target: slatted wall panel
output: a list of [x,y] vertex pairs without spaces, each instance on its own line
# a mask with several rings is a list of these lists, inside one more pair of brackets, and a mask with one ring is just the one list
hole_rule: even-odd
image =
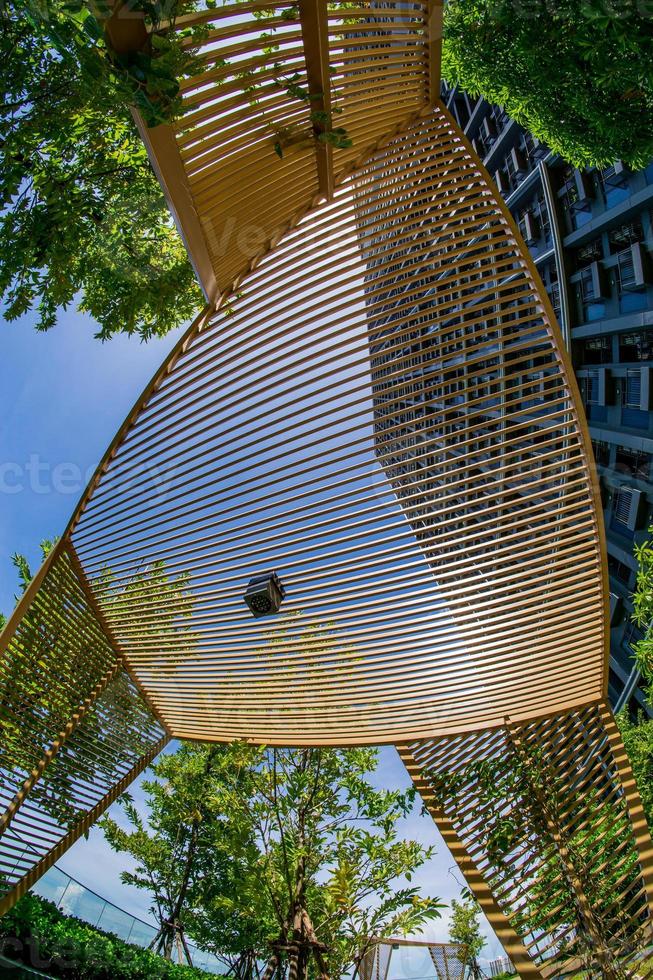
[[0,664],[0,912],[11,906],[75,839],[83,832],[165,743],[164,733],[125,672],[89,600],[88,589],[70,546],[58,546],[38,587],[25,597],[19,623],[16,617],[2,637],[4,648]]
[[[650,913],[652,890],[650,843],[637,793],[614,722],[607,706],[594,706],[522,725],[509,724],[495,731],[412,744],[403,748],[401,753],[427,805],[446,836],[454,835],[452,849],[473,888],[478,874],[491,895],[490,903],[479,896],[517,966],[520,975],[550,977],[585,967],[593,976],[618,977],[630,970],[647,977],[653,970],[648,948],[651,940]],[[538,970],[534,972],[523,962],[526,949]]]

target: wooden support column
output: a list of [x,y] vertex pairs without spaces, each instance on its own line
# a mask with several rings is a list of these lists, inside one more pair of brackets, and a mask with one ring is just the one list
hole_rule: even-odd
[[[308,90],[311,97],[310,111],[322,111],[331,115],[331,83],[329,67],[329,46],[327,4],[321,0],[299,0],[300,15],[308,81]],[[328,201],[333,197],[335,186],[333,155],[333,146],[315,139],[319,191]],[[315,127],[318,131],[326,128],[318,123]]]
[[466,881],[522,980],[542,980],[546,975],[539,970],[519,936],[507,917],[496,902],[491,890],[455,829],[450,819],[435,803],[429,782],[424,778],[420,767],[407,747],[397,745],[397,750],[409,774],[427,809],[431,815]]

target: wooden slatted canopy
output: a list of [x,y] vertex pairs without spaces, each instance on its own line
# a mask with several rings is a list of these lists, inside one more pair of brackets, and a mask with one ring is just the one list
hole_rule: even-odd
[[[600,699],[604,688],[605,633],[599,528],[583,436],[556,327],[510,226],[468,150],[442,111],[435,108],[388,144],[260,262],[243,282],[240,295],[201,321],[122,434],[71,528],[70,539],[109,633],[168,732],[179,737],[210,739],[246,738],[268,743],[346,744],[392,742],[499,725],[507,713],[518,720]],[[249,579],[270,569],[278,573],[287,593],[279,618],[254,618],[242,599]]]
[[[206,739],[245,738],[268,743],[346,744],[391,742],[475,729],[598,701],[606,692],[606,629],[600,522],[573,378],[551,308],[508,214],[452,120],[438,103],[440,7],[431,3],[301,3],[272,6],[254,0],[180,17],[176,30],[203,24],[204,73],[184,83],[185,112],[180,123],[145,134],[198,268],[211,268],[214,298],[131,413],[66,531],[102,622],[156,715],[172,736]],[[278,618],[254,619],[242,599],[250,578],[274,570],[288,594]],[[300,86],[346,130],[354,145],[340,149],[321,141]],[[143,45],[143,22],[131,19],[108,25],[123,47]],[[242,245],[252,227],[259,233],[257,254],[244,255]]]
[[[181,83],[185,112],[177,124],[140,130],[206,294],[212,302],[224,291],[236,288],[246,270],[254,266],[262,254],[318,202],[332,198],[335,188],[388,136],[409,124],[423,107],[438,98],[440,79],[441,0],[406,0],[356,3],[351,0],[281,0],[277,3],[242,0],[177,18],[175,29],[183,34],[203,27],[201,40],[185,39],[204,61],[205,71]],[[110,36],[119,51],[140,50],[148,43],[142,20],[125,5],[119,7],[107,25]],[[324,131],[345,130],[352,147],[337,149],[324,140]]]
[[[573,794],[578,774],[571,745],[579,730],[599,771],[595,781],[616,805],[601,827],[635,826],[623,899],[633,908],[627,938],[648,927],[653,887],[650,846],[635,788],[606,707],[608,637],[601,515],[575,381],[551,307],[515,225],[474,154],[438,100],[441,7],[437,3],[244,0],[179,19],[176,29],[205,24],[201,49],[208,71],[185,84],[182,122],[142,132],[209,302],[131,411],[67,527],[0,637],[0,759],[5,811],[0,820],[1,913],[88,827],[171,736],[207,740],[242,738],[268,744],[334,745],[395,743],[523,978],[548,975],[531,923],[507,899],[523,865],[491,869],[482,839],[438,791],[438,770],[488,750],[502,757],[507,737],[546,744],[554,778],[571,787],[571,828],[587,826],[588,815]],[[274,570],[287,593],[278,617],[254,619],[243,599],[250,578]],[[115,45],[135,49],[148,41],[140,20],[110,23]],[[338,125],[353,146],[336,149],[319,137]]]

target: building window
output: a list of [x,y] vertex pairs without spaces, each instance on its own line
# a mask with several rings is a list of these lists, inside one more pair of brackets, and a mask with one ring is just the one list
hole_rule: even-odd
[[600,238],[596,238],[577,250],[576,255],[576,267],[579,269],[585,268],[593,263],[602,259],[603,255],[602,243]]
[[546,244],[550,244],[552,240],[550,219],[548,207],[545,200],[543,192],[541,191],[537,194],[536,204],[534,211],[539,221],[543,236]]
[[644,235],[642,226],[639,221],[634,221],[622,225],[609,231],[609,250],[611,255],[617,254],[632,244],[644,241]]
[[600,171],[600,179],[601,187],[606,206],[611,207],[622,201],[628,197],[629,193],[626,175],[624,165],[619,161],[614,164]]
[[640,628],[634,623],[630,623],[624,633],[623,641],[634,653],[634,648],[637,643],[644,639],[644,634]]
[[552,305],[554,312],[558,321],[560,321],[561,313],[560,286],[558,281],[553,281],[549,283],[545,287]]
[[630,567],[613,556],[608,553],[608,567],[609,575],[628,587],[630,586],[632,571]]
[[618,446],[616,450],[616,458],[615,467],[617,471],[634,477],[641,480],[648,480],[650,469],[650,454],[642,451],[629,449],[629,448]]
[[594,456],[597,465],[605,467],[608,467],[610,463],[610,444],[604,441],[598,440],[592,440],[592,444]]
[[603,364],[610,363],[612,359],[612,351],[611,338],[607,335],[590,338],[584,341],[581,350],[581,361],[585,364]]
[[620,335],[619,340],[619,358],[620,362],[634,362],[649,361],[653,360],[653,332],[649,331],[641,331]]
[[588,372],[587,376],[581,377],[579,380],[583,401],[588,405],[598,404],[599,381],[597,372]]

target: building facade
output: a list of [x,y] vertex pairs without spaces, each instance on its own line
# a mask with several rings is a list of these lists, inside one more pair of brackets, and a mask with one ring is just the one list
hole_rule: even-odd
[[604,509],[610,582],[611,643],[610,700],[616,710],[628,702],[632,708],[648,710],[633,658],[633,645],[641,635],[631,620],[636,568],[633,546],[645,539],[653,517],[653,260],[653,161],[645,170],[634,173],[618,161],[608,169],[578,171],[550,151],[498,108],[456,89],[443,88],[444,101],[496,182],[519,227],[549,295],[570,350],[588,420]]

